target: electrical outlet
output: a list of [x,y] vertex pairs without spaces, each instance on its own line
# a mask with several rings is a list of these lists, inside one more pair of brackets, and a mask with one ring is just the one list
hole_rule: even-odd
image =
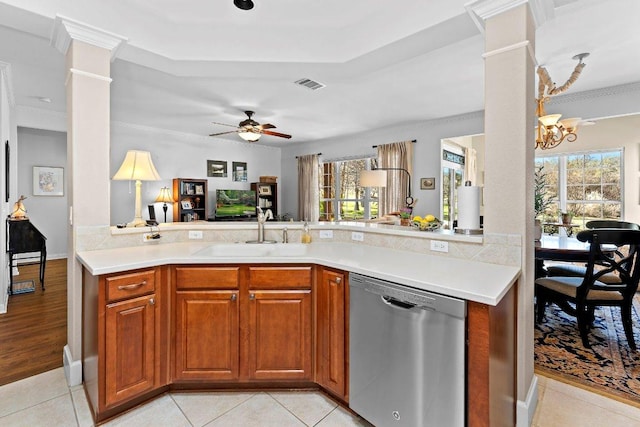
[[319,237],[322,239],[329,239],[333,238],[333,230],[320,230],[319,233]]
[[160,239],[160,234],[156,232],[150,232],[148,233],[143,233],[142,238],[143,236],[143,242],[151,242]]
[[431,240],[430,247],[431,251],[444,252],[448,252],[448,242],[435,240]]
[[203,239],[203,231],[199,230],[191,230],[190,232],[189,230],[188,238],[191,239]]
[[352,232],[352,240],[362,242],[364,239],[364,234],[361,232]]

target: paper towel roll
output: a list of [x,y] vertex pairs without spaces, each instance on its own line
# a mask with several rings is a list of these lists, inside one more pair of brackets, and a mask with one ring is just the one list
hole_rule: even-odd
[[459,229],[464,229],[473,230],[480,229],[480,192],[481,188],[477,186],[462,186],[458,188],[458,220],[457,225]]

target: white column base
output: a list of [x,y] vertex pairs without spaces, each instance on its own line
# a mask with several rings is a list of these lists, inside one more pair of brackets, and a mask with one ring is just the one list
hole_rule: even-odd
[[72,357],[71,352],[68,345],[65,345],[63,351],[63,364],[66,378],[69,386],[73,386],[82,384],[82,362],[79,360],[74,361]]
[[538,403],[538,377],[534,374],[527,395],[526,401],[518,401],[516,411],[516,427],[528,427],[531,425]]

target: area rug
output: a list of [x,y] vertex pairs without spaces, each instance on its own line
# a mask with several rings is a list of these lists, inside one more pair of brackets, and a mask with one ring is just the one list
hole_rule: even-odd
[[34,292],[35,289],[33,280],[25,280],[27,281],[23,281],[15,282],[13,284],[13,293],[16,294],[20,294],[25,293]]
[[[590,331],[589,338],[592,349],[584,349],[578,330],[575,318],[563,312],[554,303],[546,309],[546,318],[544,322],[535,326],[535,371],[540,374],[590,390],[640,407],[640,351],[633,351],[629,348],[622,325],[619,309],[614,307],[603,307],[596,310],[594,326]],[[636,295],[633,309],[634,335],[636,343],[640,349],[640,300]]]

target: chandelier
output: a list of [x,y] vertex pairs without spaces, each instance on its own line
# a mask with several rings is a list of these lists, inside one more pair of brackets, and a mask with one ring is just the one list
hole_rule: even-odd
[[572,118],[560,120],[561,114],[546,114],[544,105],[552,96],[563,93],[575,82],[586,65],[581,61],[590,54],[588,53],[581,53],[572,58],[579,61],[568,80],[562,86],[557,87],[550,77],[546,69],[542,66],[538,67],[537,73],[539,77],[537,105],[536,114],[538,118],[538,122],[536,140],[536,148],[547,149],[554,148],[564,141],[572,142],[577,139],[576,130],[582,118]]

